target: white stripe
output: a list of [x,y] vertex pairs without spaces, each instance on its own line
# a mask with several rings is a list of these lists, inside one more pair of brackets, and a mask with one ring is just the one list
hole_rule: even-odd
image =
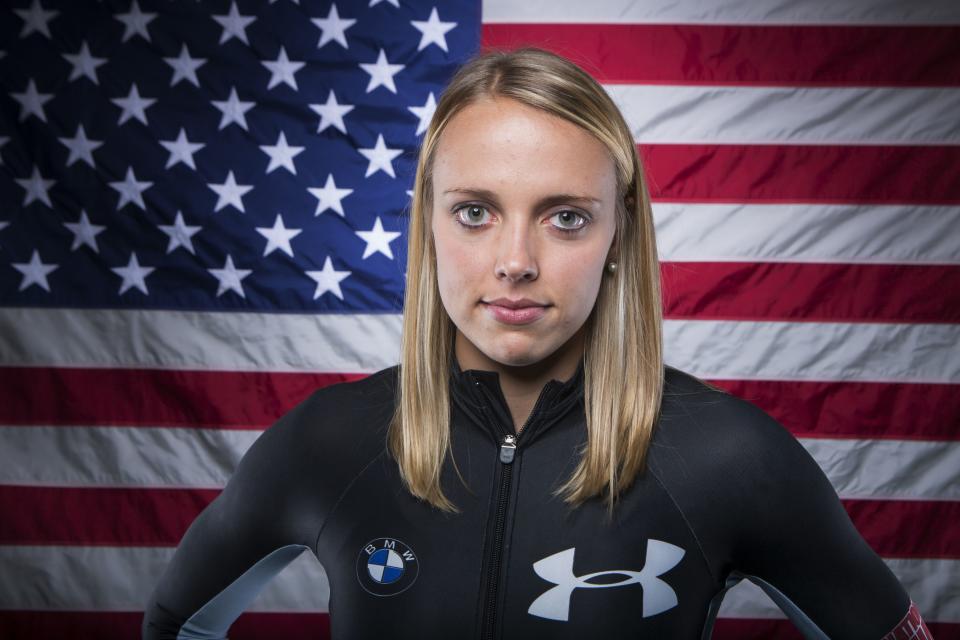
[[959,144],[960,140],[960,88],[834,87],[824,88],[774,87],[768,86],[634,85],[605,85],[607,91],[620,108],[638,144],[839,144],[888,145]]
[[703,378],[724,379],[855,381],[918,383],[960,383],[960,325],[938,324],[850,323],[745,321],[665,320],[664,325],[665,359],[669,364]]
[[368,373],[390,366],[398,361],[401,320],[398,314],[282,314],[145,310],[114,310],[5,308],[0,311],[0,361],[3,365],[171,368],[175,369]]
[[522,3],[511,0],[483,0],[482,15],[484,23],[640,23],[663,24],[682,23],[717,24],[864,24],[901,26],[911,24],[947,25],[960,23],[960,5],[953,0],[926,0],[922,2],[904,2],[900,0],[763,0],[688,0],[680,3],[675,0],[599,0],[592,2],[577,0],[528,0]]
[[[888,559],[883,559],[901,582],[905,589],[917,605],[925,621],[955,623],[960,621],[960,561],[939,559]],[[721,606],[719,616],[727,618],[757,618],[776,619],[785,617],[760,588],[752,583],[744,581],[728,592]]]
[[[140,367],[177,369],[370,372],[395,364],[399,351],[400,315],[348,316],[334,322],[323,316],[174,312],[89,311],[70,309],[0,308],[0,362],[4,365],[85,367]],[[960,383],[960,325],[669,320],[664,322],[665,350],[668,363],[701,377],[723,379],[840,380]],[[344,343],[357,352],[345,352]]]
[[[261,432],[170,428],[76,427],[0,427],[0,484],[26,486],[165,488],[192,487],[217,489],[225,485],[240,459]],[[842,497],[867,499],[878,498],[941,500],[960,500],[960,442],[946,441],[815,439],[803,438],[801,442],[813,456]]]
[[[137,611],[142,610],[160,576],[173,554],[173,548],[144,548],[33,546],[0,546],[0,566],[6,567],[18,580],[0,580],[0,609]],[[926,621],[960,622],[960,561],[933,559],[885,559],[918,606]],[[323,569],[311,553],[306,552],[285,569],[271,582],[250,607],[250,611],[301,612],[326,612],[328,606],[329,586]],[[751,584],[742,583],[729,592],[720,610],[720,616],[742,618],[780,618],[784,617],[762,592]]]
[[944,441],[831,439],[803,438],[801,442],[826,474],[842,499],[899,499],[960,500],[960,442]]
[[[0,580],[0,609],[68,611],[143,611],[163,571],[173,556],[175,548],[135,547],[0,546],[0,563],[6,576],[16,576],[17,580]],[[322,567],[311,552],[305,552],[284,569],[257,597],[247,610],[278,612],[325,612],[329,598],[329,584]]]
[[260,430],[231,430],[176,428],[97,427],[0,427],[0,484],[79,487],[160,488],[222,488],[233,473],[242,456],[260,434]]
[[884,264],[960,265],[960,207],[905,205],[868,205],[758,204],[705,204],[658,202],[653,204],[658,249],[660,260],[705,262],[748,261]]

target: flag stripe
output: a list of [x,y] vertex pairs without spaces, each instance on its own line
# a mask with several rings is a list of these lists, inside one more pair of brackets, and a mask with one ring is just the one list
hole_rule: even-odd
[[716,379],[712,383],[761,407],[790,430],[794,435],[804,437],[845,437],[960,440],[960,434],[950,416],[960,415],[960,396],[955,385],[944,384],[796,381]]
[[955,169],[960,163],[960,148],[947,146],[920,146],[706,145],[663,144],[639,146],[652,199],[691,202],[769,203],[888,204],[955,204],[960,202],[960,183]]
[[528,45],[543,47],[576,61],[602,83],[749,85],[852,85],[939,86],[960,84],[960,68],[952,62],[960,55],[960,29],[954,26],[889,27],[861,26],[771,26],[692,24],[646,24],[490,23],[482,25],[482,48],[510,49]]
[[[773,620],[734,618],[719,618],[716,622],[711,639],[716,640],[803,640],[803,635],[789,620]],[[960,640],[960,623],[944,623],[930,622],[925,616],[924,620],[933,636],[938,640]]]
[[[34,427],[0,427],[0,485],[64,487],[171,488],[222,488],[244,453],[259,435],[259,431],[126,427]],[[960,500],[960,486],[955,481],[956,469],[960,467],[960,441],[877,440],[804,438],[800,440],[828,476],[841,497],[863,499]]]
[[[173,547],[39,546],[9,546],[0,546],[0,566],[27,580],[34,588],[22,590],[20,581],[0,581],[0,601],[8,609],[136,611],[142,609],[164,569],[169,563],[175,551]],[[281,612],[321,612],[327,610],[329,587],[324,570],[311,551],[304,551],[264,588],[247,610]]]
[[[73,640],[103,640],[107,638],[139,638],[143,612],[93,611],[0,611],[0,636],[6,640],[35,640],[39,638],[69,638]],[[287,640],[326,640],[330,639],[329,616],[325,613],[289,613],[249,612],[241,615],[230,629],[230,640],[261,640],[265,638],[283,638]]]
[[[195,428],[263,429],[315,390],[336,383],[359,379],[366,374],[339,374],[239,371],[199,371],[152,369],[94,369],[88,368],[0,367],[0,424],[11,425],[49,424],[58,425],[181,426]],[[124,391],[109,395],[102,393],[106,389]]]
[[668,320],[663,323],[666,363],[704,378],[721,379],[790,380],[956,383],[960,382],[960,325],[744,321]]
[[[167,427],[202,427],[206,429],[263,429],[314,390],[344,380],[360,378],[360,373],[343,376],[330,374],[255,372],[215,372],[145,369],[55,369],[39,367],[19,368],[0,368],[0,425],[21,425]],[[960,397],[954,385],[937,384],[750,380],[715,379],[710,382],[762,407],[799,437],[860,437],[941,440],[960,440],[955,426],[945,416],[960,415]],[[123,389],[123,393],[104,396],[103,389]]]
[[960,89],[946,88],[833,87],[829,88],[646,85],[606,85],[606,89],[622,112],[638,144],[701,144],[752,145],[756,144],[831,145],[947,145],[960,143]]
[[106,309],[48,309],[7,307],[0,309],[0,348],[7,366],[74,366],[158,368],[195,370],[354,373],[369,373],[394,365],[398,361],[401,318],[400,314],[298,314]]
[[[318,319],[326,316],[287,314],[237,314],[167,311],[159,312],[18,308],[0,308],[0,344],[9,354],[9,366],[48,366],[57,359],[62,367],[117,367],[170,369],[372,372],[395,364],[400,324],[399,315],[337,316],[334,323]],[[666,362],[704,378],[960,383],[960,325],[928,324],[667,320],[664,324]],[[330,345],[336,330],[362,347],[355,362],[341,368],[333,366],[346,356]],[[223,343],[202,340],[207,335],[224,337]],[[235,341],[226,341],[230,331],[238,332]],[[179,336],[177,341],[166,340],[171,335]]]
[[[71,488],[0,485],[0,510],[11,515],[0,523],[0,543],[17,545],[176,546],[193,519],[219,494],[218,490],[194,489],[141,489]],[[931,557],[960,559],[960,535],[941,523],[960,521],[960,501],[845,500],[844,505],[856,527],[878,554],[888,557]]]
[[[172,547],[16,546],[0,547],[0,563],[31,576],[45,575],[43,591],[18,589],[15,585],[0,582],[0,595],[11,609],[76,610],[97,609],[111,611],[137,610],[146,599],[160,573],[174,552]],[[920,607],[926,619],[960,623],[960,595],[951,591],[950,584],[960,584],[960,561],[939,559],[884,559]],[[270,583],[250,607],[250,611],[319,612],[328,610],[329,585],[322,568],[311,552],[305,551]],[[752,584],[742,583],[729,591],[720,612],[727,617],[754,618],[784,618],[783,614]]]
[[741,0],[706,0],[698,2],[677,2],[673,0],[607,0],[597,3],[584,3],[578,0],[530,0],[520,3],[509,0],[483,0],[483,23],[574,23],[727,24],[741,26],[752,24],[843,24],[904,26],[909,25],[937,25],[960,24],[960,7],[951,0],[931,0],[921,3],[903,3],[886,0],[836,0],[832,2],[816,2],[792,0],[769,0],[763,3],[745,2]]
[[960,266],[817,264],[804,264],[749,262],[685,263],[661,263],[665,317],[670,319],[856,321],[903,323],[960,323]]
[[861,264],[960,265],[960,244],[957,233],[960,228],[960,207],[897,205],[874,205],[856,206],[801,204],[769,204],[677,203],[660,201],[653,205],[659,258],[668,262],[739,262],[754,261]]

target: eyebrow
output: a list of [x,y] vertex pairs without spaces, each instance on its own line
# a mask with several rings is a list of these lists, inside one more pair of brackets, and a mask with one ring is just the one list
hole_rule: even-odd
[[[592,196],[562,193],[546,196],[537,201],[536,206],[541,207],[551,206],[565,202],[578,202],[588,204],[594,203],[601,204],[601,200]],[[444,190],[443,195],[454,193],[468,195],[488,200],[499,206],[499,204],[496,194],[489,190],[474,188],[464,188],[462,187]]]

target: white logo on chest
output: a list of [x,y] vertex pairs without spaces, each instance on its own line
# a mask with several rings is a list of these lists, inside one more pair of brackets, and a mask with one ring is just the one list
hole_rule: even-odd
[[[642,617],[647,618],[677,606],[678,598],[673,588],[659,577],[677,565],[685,554],[685,550],[672,544],[648,538],[645,565],[640,572],[620,569],[596,572],[581,576],[574,575],[573,568],[575,548],[570,548],[535,562],[532,569],[543,579],[556,585],[537,597],[528,609],[528,614],[552,620],[568,621],[570,598],[576,588],[592,589],[621,587],[639,583],[643,590]],[[614,575],[625,576],[622,581],[605,583],[591,583],[592,578]]]

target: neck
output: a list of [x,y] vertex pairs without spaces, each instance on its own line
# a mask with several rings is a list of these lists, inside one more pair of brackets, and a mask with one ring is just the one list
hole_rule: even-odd
[[584,351],[583,328],[553,353],[537,362],[521,365],[508,365],[492,359],[477,348],[458,330],[456,334],[454,348],[457,360],[462,370],[479,370],[492,371],[498,374],[501,390],[511,413],[515,430],[519,430],[532,411],[542,389],[551,380],[566,381],[574,375]]

